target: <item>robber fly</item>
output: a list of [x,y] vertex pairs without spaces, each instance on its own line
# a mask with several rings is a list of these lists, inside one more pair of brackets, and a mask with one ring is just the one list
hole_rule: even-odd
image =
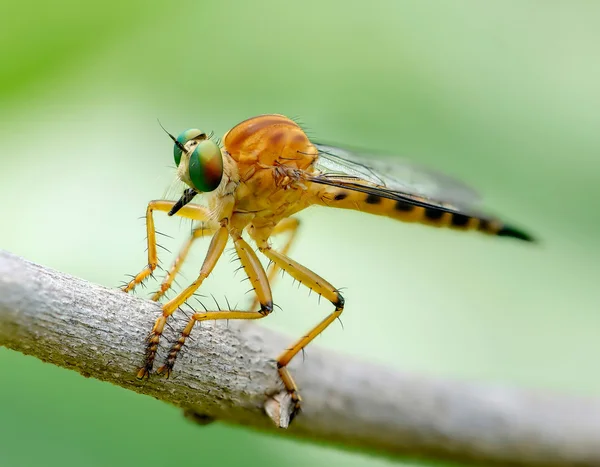
[[[230,237],[257,299],[249,310],[203,311],[194,313],[169,353],[166,362],[156,371],[169,376],[179,353],[197,321],[227,319],[262,319],[273,311],[271,284],[278,270],[282,269],[302,284],[331,302],[334,309],[329,315],[277,358],[277,368],[291,404],[290,420],[300,411],[301,399],[297,387],[287,368],[291,359],[343,313],[344,299],[337,288],[314,272],[287,256],[300,222],[293,215],[312,205],[356,210],[404,221],[532,241],[529,234],[476,210],[477,195],[468,187],[444,175],[409,164],[364,160],[344,149],[312,142],[298,124],[285,116],[273,114],[254,117],[240,123],[227,132],[219,144],[200,130],[190,129],[175,137],[169,134],[174,143],[174,154],[178,178],[188,186],[178,201],[158,200],[149,202],[146,214],[149,264],[122,289],[127,293],[151,275],[157,266],[157,246],[153,214],[159,211],[197,221],[203,227],[194,229],[152,299],[158,301],[170,287],[195,240],[209,235],[212,239],[198,277],[178,295],[166,302],[148,337],[144,364],[137,374],[139,378],[147,377],[152,370],[159,342],[168,318],[197,291],[219,260]],[[242,236],[245,231],[258,248],[258,252],[268,258],[272,266],[267,274],[253,249]],[[287,241],[279,252],[271,247],[270,236],[288,233]],[[206,206],[194,203],[195,196],[205,193]]]

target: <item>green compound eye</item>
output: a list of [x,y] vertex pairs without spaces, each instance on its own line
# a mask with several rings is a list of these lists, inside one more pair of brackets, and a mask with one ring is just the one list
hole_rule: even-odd
[[[179,166],[181,159],[182,154],[182,150],[180,149],[180,145],[183,146],[189,141],[197,138],[205,134],[201,130],[195,129],[188,129],[180,134],[177,138],[177,142],[180,144],[174,144],[174,159],[177,166]],[[207,137],[203,136],[205,137],[201,139],[205,139]]]
[[189,176],[196,189],[202,192],[209,192],[215,190],[220,184],[223,174],[223,160],[220,148],[217,144],[210,140],[202,140],[195,148],[191,156],[189,164]]

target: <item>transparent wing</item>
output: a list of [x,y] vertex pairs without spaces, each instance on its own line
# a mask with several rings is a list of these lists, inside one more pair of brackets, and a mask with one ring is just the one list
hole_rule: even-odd
[[365,159],[354,153],[338,147],[322,144],[315,144],[319,152],[319,156],[315,167],[320,174],[311,181],[319,182],[318,178],[325,184],[331,185],[337,181],[341,185],[351,188],[357,185],[367,187],[378,188],[389,194],[396,194],[406,198],[424,201],[428,204],[441,206],[463,211],[470,210],[480,203],[481,198],[476,191],[458,180],[446,175],[402,159],[378,160]]

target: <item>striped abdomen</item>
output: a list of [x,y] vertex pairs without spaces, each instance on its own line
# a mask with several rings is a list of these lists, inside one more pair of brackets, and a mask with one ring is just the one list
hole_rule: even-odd
[[453,211],[447,208],[427,207],[418,206],[408,201],[390,199],[374,194],[367,194],[347,189],[328,187],[318,187],[318,193],[319,204],[330,207],[358,210],[364,212],[389,217],[406,222],[415,222],[437,227],[447,227],[462,230],[474,230],[493,235],[511,237],[526,241],[533,241],[533,238],[521,230],[508,226],[496,219],[480,217]]

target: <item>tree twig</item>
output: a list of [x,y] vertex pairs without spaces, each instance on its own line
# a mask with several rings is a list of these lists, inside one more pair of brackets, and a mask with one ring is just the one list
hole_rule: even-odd
[[[412,374],[396,372],[311,347],[310,358],[291,365],[304,398],[304,409],[287,430],[276,429],[263,410],[266,395],[281,389],[273,359],[291,340],[254,324],[206,324],[195,331],[195,337],[178,361],[172,379],[155,378],[141,382],[134,377],[143,357],[144,340],[160,310],[157,304],[102,287],[32,263],[0,250],[0,345],[123,387],[183,407],[189,417],[201,423],[214,419],[274,431],[287,435],[355,448],[395,457],[463,460],[491,464],[534,466],[600,466],[600,400],[564,396],[479,384],[438,379]],[[159,359],[166,355],[163,347]],[[174,322],[178,332],[181,323]],[[173,332],[166,340],[176,338]]]

